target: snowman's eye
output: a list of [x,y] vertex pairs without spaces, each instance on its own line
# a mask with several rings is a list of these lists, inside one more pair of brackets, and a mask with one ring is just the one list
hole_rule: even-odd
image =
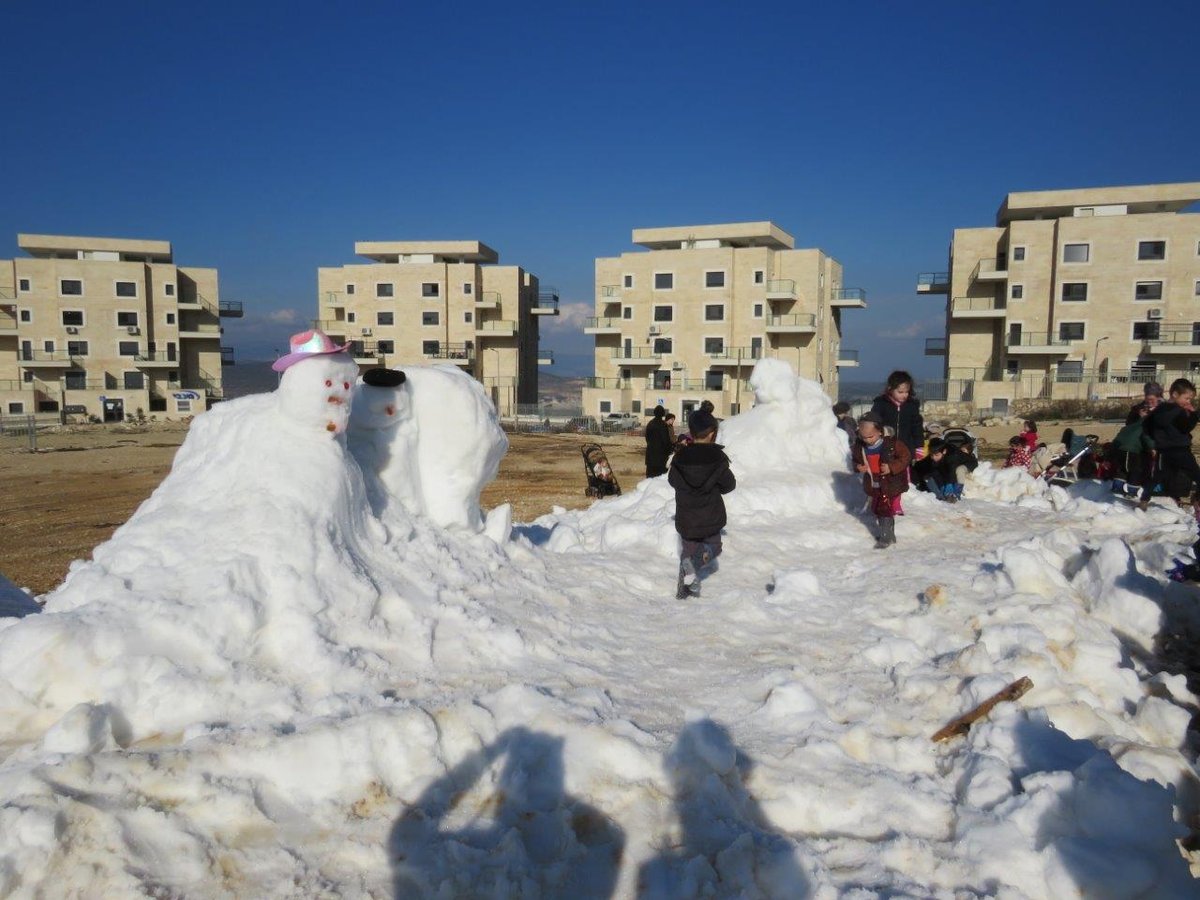
[[332,386],[332,382],[329,378],[325,380],[325,385],[326,387],[330,387]]
[[343,382],[343,388],[348,390],[350,386],[348,382]]

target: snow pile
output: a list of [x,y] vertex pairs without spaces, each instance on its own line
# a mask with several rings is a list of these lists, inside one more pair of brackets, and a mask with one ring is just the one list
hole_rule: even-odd
[[33,599],[30,594],[18,587],[0,572],[0,618],[12,617],[19,618],[40,611],[40,607]]
[[[723,556],[701,599],[675,602],[671,489],[659,478],[581,512],[560,512],[507,532],[503,510],[481,524],[460,495],[452,528],[432,524],[428,494],[447,482],[425,464],[464,432],[418,415],[419,393],[437,377],[412,379],[410,398],[354,388],[350,361],[333,355],[289,368],[277,393],[230,402],[197,419],[168,479],[91,562],[77,564],[42,615],[11,621],[0,633],[0,896],[492,896],[496,897],[1191,896],[1196,888],[1176,842],[1197,806],[1196,774],[1182,747],[1193,700],[1184,678],[1157,671],[1156,645],[1194,622],[1195,588],[1165,584],[1160,571],[1193,537],[1190,522],[1166,506],[1144,513],[1084,486],[1036,492],[1007,475],[956,505],[910,496],[894,549],[875,552],[866,526],[838,497],[859,487],[821,391],[772,362],[754,372],[759,406],[721,426],[738,477]],[[934,746],[930,734],[1022,675],[1036,686],[959,739]],[[486,479],[494,444],[477,453],[468,485]],[[457,413],[454,422],[488,433],[488,416]]]

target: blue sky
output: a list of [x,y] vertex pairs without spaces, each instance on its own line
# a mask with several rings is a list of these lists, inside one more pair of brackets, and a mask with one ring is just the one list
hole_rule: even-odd
[[870,310],[845,314],[845,346],[862,350],[860,377],[875,378],[900,365],[926,376],[938,367],[922,355],[923,337],[941,333],[940,301],[914,294],[916,272],[943,268],[952,227],[989,224],[1007,191],[1200,179],[1200,58],[1194,43],[1200,16],[1194,3],[951,3],[895,4],[573,3],[223,2],[156,3],[0,3],[0,90],[8,126],[1,144],[0,257],[14,254],[20,231],[163,238],[173,242],[178,263],[219,267],[222,298],[246,301],[247,319],[227,324],[227,338],[242,359],[267,358],[316,309],[315,268],[352,261],[355,240],[480,238],[561,291],[565,315],[544,329],[543,341],[576,373],[591,344],[578,329],[591,305],[594,257],[627,251],[633,227],[768,219],[843,262],[846,283],[868,289]]

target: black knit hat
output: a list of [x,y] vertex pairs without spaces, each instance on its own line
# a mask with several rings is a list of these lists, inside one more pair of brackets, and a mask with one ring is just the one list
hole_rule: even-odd
[[657,405],[654,409],[652,414],[655,419],[661,419],[665,417],[666,411],[663,405]]
[[378,387],[396,387],[406,382],[406,376],[403,371],[380,368],[373,368],[366,371],[362,377],[365,384]]
[[701,437],[717,429],[717,421],[711,413],[702,409],[698,409],[691,414],[688,421],[689,430],[693,437]]

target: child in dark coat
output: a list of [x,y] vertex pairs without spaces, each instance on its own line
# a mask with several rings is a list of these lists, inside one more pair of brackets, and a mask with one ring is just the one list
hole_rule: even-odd
[[731,492],[736,486],[736,480],[722,446],[716,443],[717,421],[710,412],[699,408],[689,419],[689,429],[694,442],[678,449],[673,458],[668,474],[668,481],[675,491],[676,505],[675,526],[682,540],[676,598],[699,596],[701,576],[706,566],[720,554],[722,549],[721,532],[727,521],[722,495]]
[[862,474],[864,489],[871,499],[871,507],[877,521],[878,531],[875,549],[884,549],[896,543],[895,530],[895,517],[900,497],[908,488],[907,470],[911,460],[909,448],[898,438],[885,436],[882,422],[876,414],[869,412],[859,419],[859,436],[852,450],[856,470]]
[[[1151,441],[1157,455],[1157,471],[1164,485],[1173,485],[1170,491],[1176,498],[1190,494],[1194,484],[1200,484],[1200,468],[1192,452],[1192,432],[1197,424],[1200,414],[1195,408],[1196,388],[1190,380],[1179,378],[1170,385],[1168,402],[1157,405],[1142,421],[1146,437]],[[1144,510],[1148,507],[1155,479],[1150,477],[1142,487],[1139,506]]]

